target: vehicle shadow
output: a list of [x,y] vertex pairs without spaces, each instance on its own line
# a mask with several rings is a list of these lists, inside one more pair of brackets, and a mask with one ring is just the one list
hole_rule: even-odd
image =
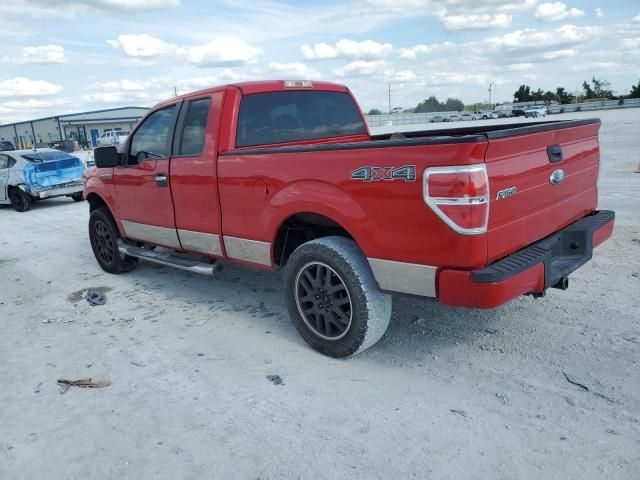
[[[143,288],[151,288],[159,295],[170,293],[172,298],[187,305],[210,304],[212,300],[225,312],[235,316],[235,321],[259,327],[259,330],[267,331],[315,354],[300,337],[290,321],[285,301],[281,273],[255,270],[241,265],[222,263],[223,269],[210,278],[199,276],[142,261],[134,274]],[[356,358],[368,359],[390,364],[400,360],[417,361],[421,358],[438,355],[462,345],[475,342],[481,337],[493,334],[504,326],[505,317],[509,317],[520,307],[511,305],[494,310],[485,310],[454,308],[439,304],[434,300],[394,295],[392,318],[387,332],[378,343]]]

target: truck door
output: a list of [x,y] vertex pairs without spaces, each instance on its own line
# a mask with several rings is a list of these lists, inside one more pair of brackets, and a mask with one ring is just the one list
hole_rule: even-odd
[[192,98],[184,102],[177,125],[173,146],[173,153],[170,164],[170,177],[177,232],[183,249],[215,256],[222,256],[220,242],[220,215],[217,180],[217,149],[221,110],[224,92],[214,92],[205,96]]
[[180,107],[179,103],[160,108],[148,115],[134,132],[125,153],[125,164],[114,169],[114,181],[121,222],[127,237],[173,248],[181,248],[175,226],[174,211],[169,183],[169,167],[173,134]]

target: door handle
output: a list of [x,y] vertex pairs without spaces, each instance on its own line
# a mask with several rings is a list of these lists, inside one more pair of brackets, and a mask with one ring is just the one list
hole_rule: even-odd
[[551,163],[555,163],[559,162],[563,160],[563,154],[561,146],[556,144],[557,145],[548,145],[547,150],[548,158]]
[[157,186],[160,187],[167,187],[168,185],[167,175],[164,173],[159,173],[155,175],[155,181]]

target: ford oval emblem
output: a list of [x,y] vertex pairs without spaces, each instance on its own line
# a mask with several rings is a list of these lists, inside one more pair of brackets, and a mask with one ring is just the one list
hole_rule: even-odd
[[551,174],[549,180],[551,184],[556,185],[557,185],[563,182],[565,178],[565,171],[562,169],[555,169]]

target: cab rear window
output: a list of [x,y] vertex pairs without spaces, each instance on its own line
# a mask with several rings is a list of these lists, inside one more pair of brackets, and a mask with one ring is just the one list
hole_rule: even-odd
[[252,94],[245,96],[241,102],[237,130],[236,147],[242,147],[272,144],[346,136],[366,133],[366,128],[362,118],[351,96],[341,92],[311,91],[288,91]]

